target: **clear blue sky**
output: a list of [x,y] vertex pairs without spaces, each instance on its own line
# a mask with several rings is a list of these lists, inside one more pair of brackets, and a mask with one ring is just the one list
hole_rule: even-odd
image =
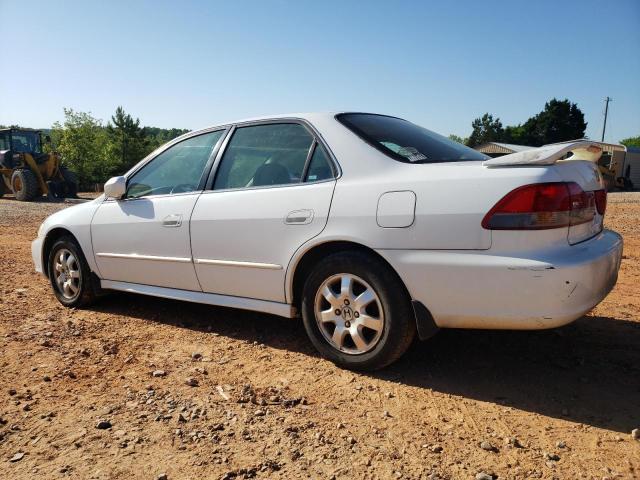
[[3,64],[0,75],[0,124],[14,123],[41,128],[63,119],[63,106],[90,112],[107,121],[119,104],[146,126],[194,128],[254,115],[303,111],[361,110],[401,116],[444,134],[469,135],[471,120],[487,111],[501,118],[504,124],[519,123],[541,110],[550,97],[569,98],[585,112],[590,138],[600,139],[604,96],[613,97],[606,138],[611,142],[640,133],[640,0],[564,1],[348,1],[140,1],[46,1],[0,0],[0,30]]

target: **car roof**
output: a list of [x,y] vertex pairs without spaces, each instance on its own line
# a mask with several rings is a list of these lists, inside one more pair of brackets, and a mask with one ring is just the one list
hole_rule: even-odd
[[331,119],[340,113],[346,113],[339,111],[333,112],[314,112],[292,113],[277,114],[258,116],[241,119],[214,124],[206,127],[197,129],[189,133],[193,133],[230,125],[254,122],[284,119],[302,119],[311,122],[320,119]]
[[0,132],[5,132],[9,131],[14,132],[12,131],[22,132],[20,131],[29,132],[41,132],[42,130],[30,128],[14,127],[7,127],[3,128],[0,128]]
[[[347,161],[358,163],[365,157],[367,169],[372,166],[372,157],[379,157],[384,164],[389,163],[387,157],[360,140],[351,132],[336,120],[336,115],[344,113],[365,113],[353,111],[320,112],[287,113],[258,116],[218,123],[202,128],[190,131],[168,142],[149,154],[148,157],[155,156],[158,151],[166,149],[186,139],[216,130],[253,122],[263,122],[276,121],[280,119],[287,120],[295,120],[308,122],[312,126],[323,142],[336,162],[339,156],[355,157]],[[360,155],[354,154],[354,151],[363,151]],[[381,114],[370,113],[375,116]],[[362,167],[354,170],[362,170]],[[339,169],[342,171],[341,163]]]

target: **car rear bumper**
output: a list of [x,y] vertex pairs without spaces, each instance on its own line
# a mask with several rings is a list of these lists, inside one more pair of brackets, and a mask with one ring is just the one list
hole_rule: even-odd
[[35,268],[36,272],[40,273],[44,275],[44,272],[42,262],[42,245],[43,239],[39,237],[32,242],[31,247],[32,258]]
[[377,250],[396,270],[405,283],[413,299],[422,303],[429,309],[437,326],[444,328],[515,329],[541,329],[557,327],[578,319],[605,298],[616,283],[622,255],[623,237],[612,231],[605,230],[594,238],[576,245],[521,257],[493,253],[489,250],[481,252],[408,250]]

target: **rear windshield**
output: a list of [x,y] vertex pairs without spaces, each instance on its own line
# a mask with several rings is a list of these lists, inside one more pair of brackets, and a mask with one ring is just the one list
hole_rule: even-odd
[[411,163],[430,163],[472,161],[480,161],[488,159],[486,155],[412,123],[398,118],[380,115],[359,113],[344,113],[336,117],[340,122],[368,143],[387,155],[399,161]]

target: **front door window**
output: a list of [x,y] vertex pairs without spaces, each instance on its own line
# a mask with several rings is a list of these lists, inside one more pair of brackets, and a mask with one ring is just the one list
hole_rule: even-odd
[[157,156],[129,179],[126,198],[137,198],[158,195],[192,192],[198,190],[207,162],[225,130],[219,130],[187,139],[174,145]]

